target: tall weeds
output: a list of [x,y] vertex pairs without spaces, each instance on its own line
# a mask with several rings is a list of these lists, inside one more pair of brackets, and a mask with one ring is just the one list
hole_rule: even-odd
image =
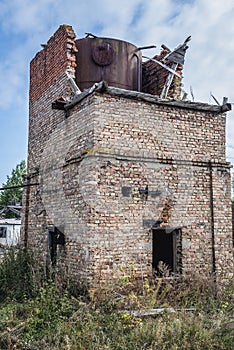
[[[78,292],[74,286],[68,290],[60,278],[46,279],[42,271],[36,272],[33,254],[19,248],[5,256],[0,265],[0,350],[22,349],[75,350],[83,349],[92,350],[141,350],[164,350],[203,349],[232,350],[234,341],[234,287],[232,281],[217,294],[214,289],[213,281],[208,279],[195,276],[175,278],[161,278],[136,280],[133,267],[130,271],[123,271],[123,275],[118,280],[104,288],[98,288],[85,295]],[[149,311],[156,308],[162,308],[166,311],[156,316],[150,316],[135,317],[133,311],[140,310]],[[167,312],[168,308],[174,308],[175,313]]]
[[7,299],[8,300],[13,300],[22,301],[26,297],[32,297],[35,293],[40,279],[38,273],[39,269],[34,270],[34,266],[35,266],[32,252],[24,249],[24,248],[20,246],[13,249],[11,249],[6,253],[0,261],[0,303]]

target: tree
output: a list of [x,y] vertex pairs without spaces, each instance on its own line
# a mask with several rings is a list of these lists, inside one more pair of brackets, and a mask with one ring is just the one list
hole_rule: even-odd
[[20,186],[23,185],[23,176],[26,175],[26,163],[24,160],[17,164],[15,169],[13,169],[11,175],[7,176],[7,180],[2,186],[2,187],[7,189],[0,191],[0,209],[12,204],[12,201],[14,201],[21,204],[22,200],[22,191],[23,191],[21,187],[17,188],[8,189],[8,187],[16,186]]

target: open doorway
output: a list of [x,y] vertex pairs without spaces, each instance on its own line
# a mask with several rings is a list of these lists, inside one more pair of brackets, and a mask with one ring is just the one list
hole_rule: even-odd
[[170,275],[175,274],[182,273],[182,251],[181,232],[181,228],[166,227],[168,228],[157,227],[152,229],[153,233],[153,260],[152,265],[156,272],[160,274],[158,267],[160,262],[162,262],[167,265]]
[[56,226],[49,226],[48,228],[47,226],[48,234],[48,239],[49,249],[52,266],[56,266],[57,260],[57,255],[58,245],[64,247],[65,243],[65,238],[64,233],[59,230]]

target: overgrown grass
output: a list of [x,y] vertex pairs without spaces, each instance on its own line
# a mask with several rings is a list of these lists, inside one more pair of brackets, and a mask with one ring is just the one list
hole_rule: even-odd
[[20,301],[27,297],[32,297],[35,292],[36,285],[36,281],[38,281],[38,277],[36,277],[33,267],[33,257],[31,253],[20,247],[12,249],[5,253],[3,258],[0,262],[0,302],[7,300],[12,300],[12,299]]
[[[48,280],[40,274],[35,273],[32,254],[18,250],[18,252],[12,252],[4,259],[0,265],[0,349],[11,349],[34,350],[42,349],[59,350],[64,349],[73,350],[86,349],[91,350],[102,349],[111,350],[166,349],[171,350],[182,349],[205,349],[229,350],[233,349],[234,337],[234,323],[233,304],[234,288],[232,280],[217,295],[212,281],[195,276],[176,279],[159,279],[139,281],[135,279],[133,270],[125,274],[113,285],[106,288],[95,289],[86,295],[73,294],[52,279]],[[156,308],[169,308],[174,308],[175,312],[165,312],[156,316],[148,316],[136,317],[130,312],[137,310],[148,310]]]

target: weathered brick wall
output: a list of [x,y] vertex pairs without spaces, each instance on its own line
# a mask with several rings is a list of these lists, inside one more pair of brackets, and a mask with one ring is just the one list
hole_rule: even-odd
[[[38,217],[31,215],[30,227],[38,227],[29,240],[38,246],[43,243],[43,250],[46,245],[47,238],[46,225],[52,224],[62,229],[66,236],[66,252],[62,256],[62,263],[72,275],[79,275],[92,281],[117,274],[120,266],[128,266],[131,262],[135,264],[136,274],[151,274],[152,254],[152,230],[148,223],[162,220],[164,226],[182,226],[183,271],[196,271],[207,274],[212,273],[213,256],[212,251],[210,179],[209,159],[213,162],[213,178],[214,196],[216,268],[221,275],[227,275],[231,270],[232,259],[230,207],[230,186],[229,169],[225,161],[225,152],[220,140],[224,139],[225,125],[223,115],[214,115],[202,112],[161,106],[106,95],[94,94],[73,108],[68,119],[60,114],[60,122],[43,145],[40,162],[38,197],[30,207],[41,205],[44,209],[44,230],[38,223]],[[147,185],[154,194],[144,197],[139,193],[139,189],[144,189]]]
[[[100,100],[98,105],[99,115],[95,122],[95,147],[100,152],[129,158],[128,165],[140,162],[139,170],[129,176],[129,171],[125,170],[126,174],[119,183],[119,187],[125,182],[131,185],[132,191],[139,200],[138,206],[122,207],[120,212],[127,213],[128,219],[132,217],[135,224],[132,233],[135,238],[134,231],[138,231],[143,225],[143,219],[163,219],[164,223],[171,226],[186,226],[183,230],[183,264],[185,269],[189,270],[193,269],[205,272],[211,271],[212,259],[210,171],[208,162],[213,161],[213,200],[215,221],[214,225],[215,235],[216,267],[218,271],[231,272],[233,267],[231,230],[230,185],[230,171],[225,162],[225,116],[208,113],[165,107],[117,98],[110,99],[105,97]],[[151,190],[157,191],[162,194],[155,198],[148,198],[147,203],[143,203],[137,191],[139,187],[144,188],[146,183]],[[121,174],[121,166],[116,172]],[[117,208],[117,203],[113,203],[113,207]],[[147,237],[150,246],[151,237]],[[129,202],[135,197],[133,193]],[[223,164],[216,166],[217,161]],[[137,223],[136,217],[141,218]],[[123,198],[119,200],[122,204]],[[162,196],[166,191],[167,195]],[[111,198],[116,198],[116,194]],[[144,207],[139,207],[140,203]]]
[[[161,106],[154,104],[121,98],[115,97],[113,98],[107,97],[100,98],[97,105],[100,118],[95,121],[95,135],[97,135],[97,143],[101,149],[109,150],[113,153],[119,153],[130,156],[161,157],[176,159],[186,159],[198,161],[206,161],[210,160],[214,161],[225,162],[225,115],[215,115],[211,113],[188,110],[180,108]],[[99,141],[98,137],[98,129],[102,135]]]
[[233,239],[233,246],[234,244],[234,206],[232,203],[232,225]]
[[31,62],[30,67],[30,94],[29,99],[30,103],[29,108],[29,130],[28,159],[29,171],[31,172],[39,166],[38,160],[42,151],[43,144],[57,124],[60,123],[59,113],[55,111],[51,111],[52,102],[61,97],[68,100],[75,94],[68,82],[68,78],[65,72],[69,72],[70,76],[74,77],[76,64],[75,52],[77,51],[75,44],[75,35],[72,27],[63,24],[50,39],[46,45],[35,57]]
[[214,213],[214,226],[215,238],[214,236],[216,267],[218,274],[222,272],[226,269],[229,271],[229,276],[233,276],[234,269],[233,262],[233,251],[232,228],[232,224],[231,220],[232,216],[232,211],[230,203],[231,191],[231,175],[229,169],[225,169],[222,167],[218,166],[213,169],[212,175],[213,189],[213,197],[214,205],[213,209]]
[[[62,113],[51,108],[52,102],[61,97],[68,100],[75,94],[68,82],[67,71],[71,77],[75,77],[75,66],[76,68],[75,55],[76,49],[74,40],[75,36],[72,27],[63,24],[49,40],[46,45],[35,57],[31,62],[30,67],[29,128],[28,155],[28,179],[24,182],[28,184],[37,183],[40,181],[40,171],[41,159],[46,140],[48,140],[51,134],[61,121],[61,117]],[[53,224],[47,214],[41,198],[40,189],[36,186],[30,186],[25,189],[23,195],[23,202],[24,206],[21,235],[23,240],[27,242],[31,247],[35,247],[33,243],[37,242],[35,252],[40,251],[41,255],[46,259],[48,252],[48,233],[46,227]]]

